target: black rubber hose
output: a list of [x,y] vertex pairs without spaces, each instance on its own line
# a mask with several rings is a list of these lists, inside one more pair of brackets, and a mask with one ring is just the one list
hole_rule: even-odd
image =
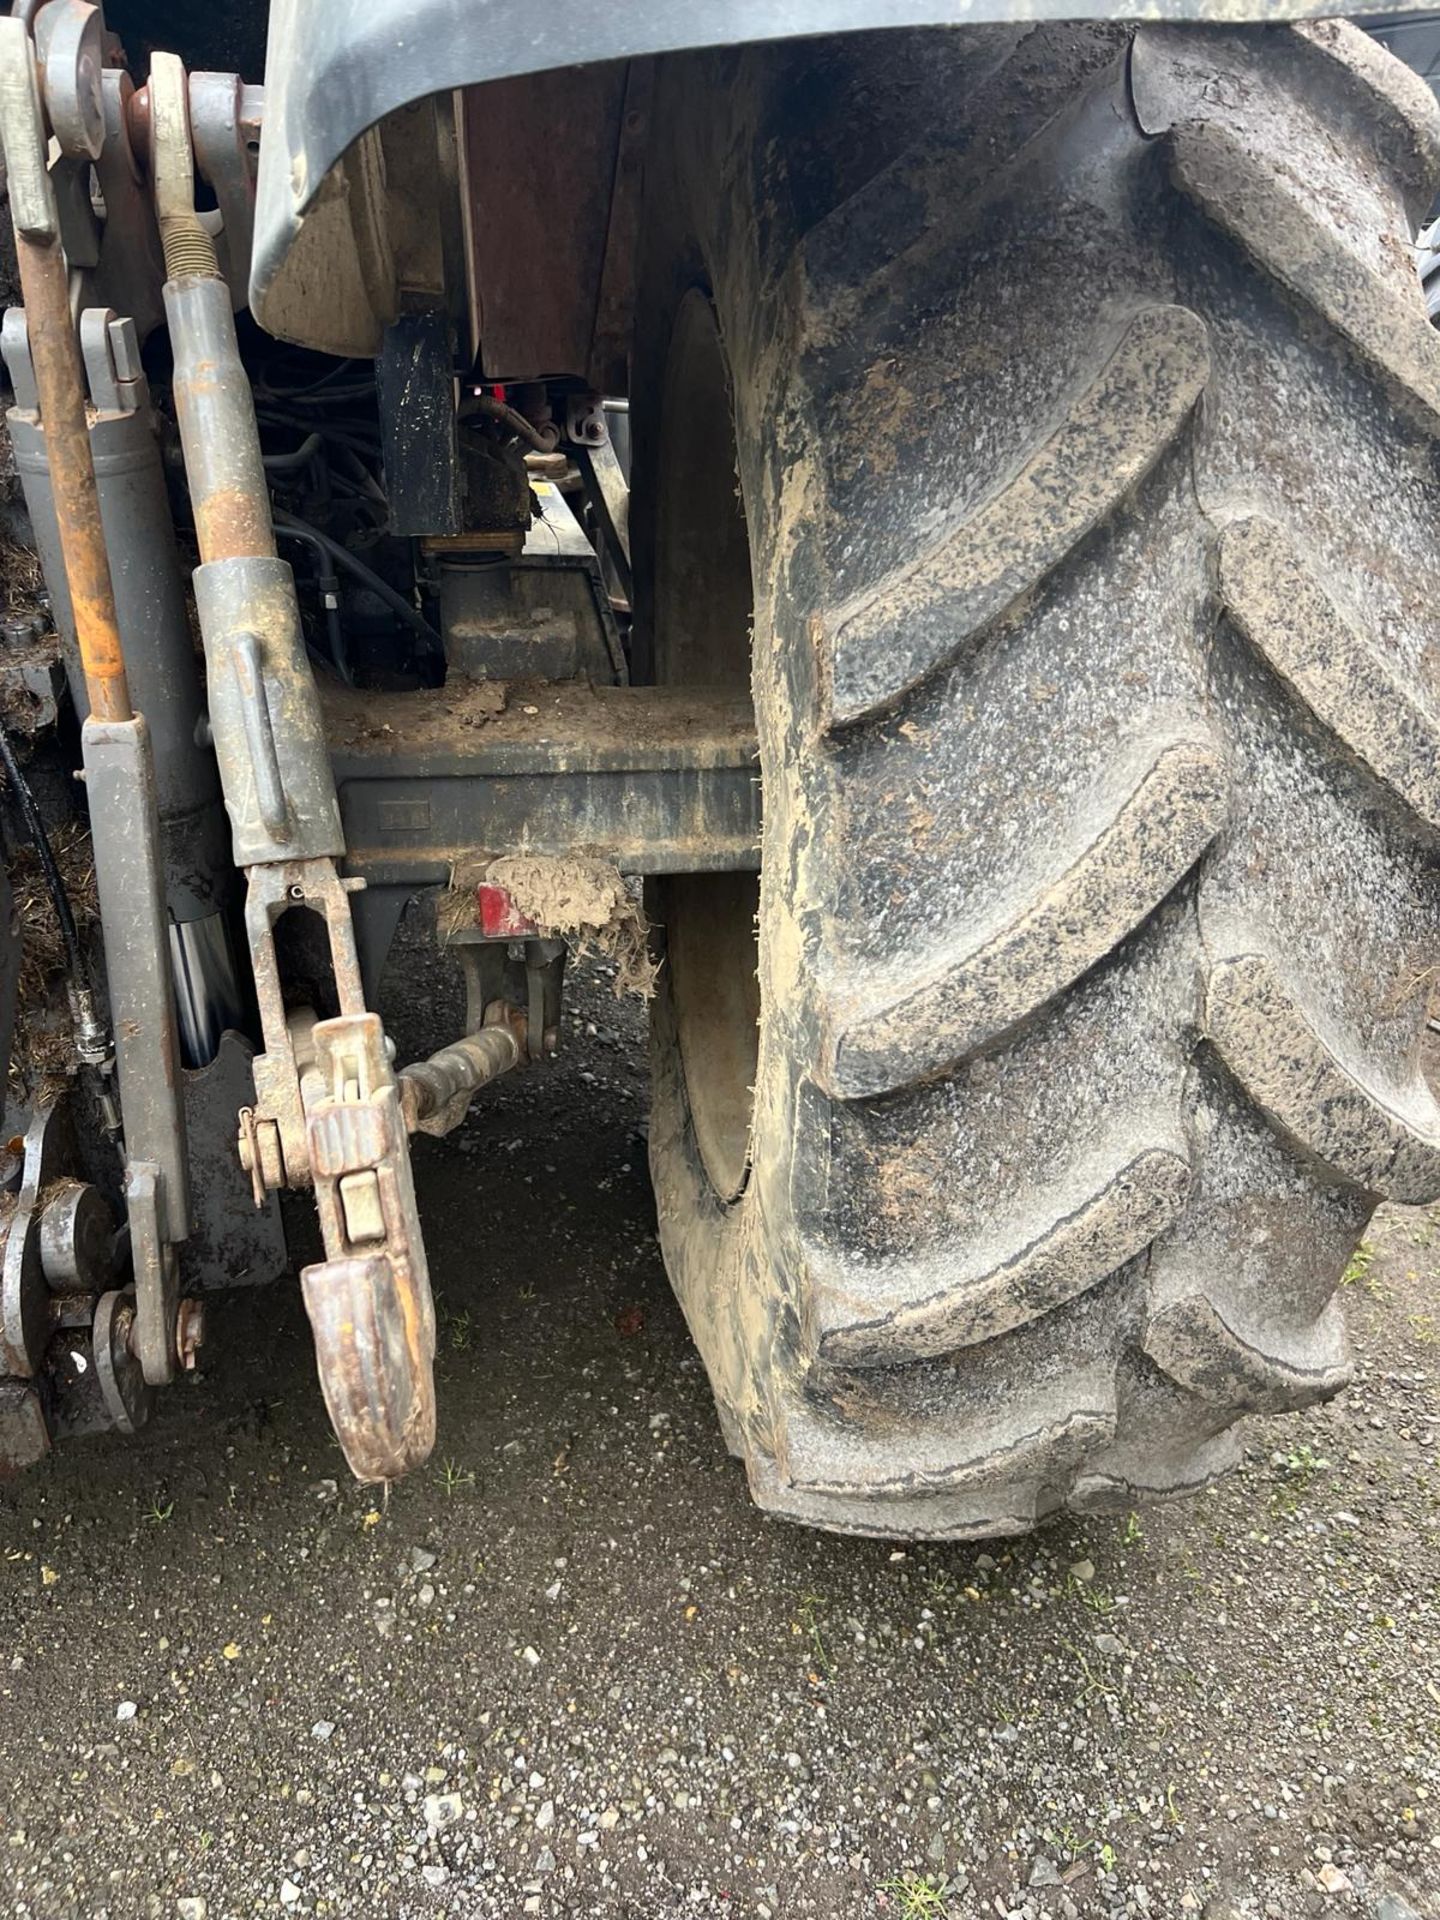
[[336,575],[322,570],[317,581],[326,617],[327,638],[336,669],[345,685],[355,685],[348,658],[338,603],[339,580]]
[[312,432],[302,442],[299,447],[284,453],[263,455],[263,466],[270,471],[287,471],[301,469],[310,463],[323,452],[324,442],[319,434]]
[[270,407],[258,407],[257,414],[265,425],[283,427],[291,431],[315,431],[327,445],[343,446],[360,456],[378,457],[379,449],[378,430],[368,439],[356,431],[343,430],[328,422],[316,423],[302,417]]
[[0,758],[29,832],[56,915],[73,983],[82,989],[86,983],[86,975],[73,913],[34,794],[18,764],[8,730],[0,722]]
[[[341,376],[360,368],[361,362],[351,359],[341,359],[317,377],[298,386],[275,385],[268,375],[277,363],[283,373],[283,362],[272,361],[262,370],[260,379],[256,383],[256,394],[267,393],[288,397],[319,392]],[[367,380],[351,382],[374,391],[374,380],[372,374]]]
[[441,638],[422,615],[379,575],[345,547],[297,516],[275,508],[273,518],[277,532],[300,539],[328,553],[334,563],[360,581],[436,650],[441,651]]
[[347,686],[354,686],[354,681],[348,660],[338,606],[338,579],[334,573],[330,548],[325,537],[317,530],[297,524],[281,531],[309,546],[316,556],[317,566],[316,584],[324,613],[330,656],[327,662]]

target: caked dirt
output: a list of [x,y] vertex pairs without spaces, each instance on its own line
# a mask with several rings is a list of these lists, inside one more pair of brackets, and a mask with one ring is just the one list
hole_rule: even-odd
[[[656,1253],[645,1168],[643,1012],[593,966],[576,980],[562,1061],[495,1086],[456,1136],[417,1143],[416,1174],[439,1301],[441,1438],[433,1464],[383,1501],[350,1482],[326,1427],[296,1287],[230,1296],[216,1307],[201,1374],[168,1394],[151,1429],[131,1443],[77,1443],[0,1492],[0,1910],[33,1920],[298,1914],[376,1916],[887,1916],[1255,1916],[1440,1914],[1440,1214],[1390,1212],[1376,1227],[1345,1288],[1360,1361],[1354,1386],[1324,1410],[1254,1423],[1242,1474],[1194,1502],[1007,1542],[913,1548],[809,1534],[766,1520],[749,1505]],[[459,1029],[463,998],[447,962],[406,940],[391,965],[385,1007],[403,1059],[427,1051]],[[301,1206],[296,1260],[313,1256]]]

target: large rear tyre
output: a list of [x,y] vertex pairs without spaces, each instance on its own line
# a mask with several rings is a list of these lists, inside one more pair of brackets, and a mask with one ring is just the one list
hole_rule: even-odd
[[634,397],[638,624],[662,680],[753,680],[765,794],[757,976],[746,883],[687,879],[656,897],[670,952],[655,1008],[651,1158],[665,1258],[757,1501],[784,1517],[901,1537],[981,1535],[1201,1485],[1233,1462],[1240,1415],[1307,1405],[1340,1389],[1352,1367],[1335,1287],[1376,1201],[1440,1195],[1440,1115],[1417,1059],[1437,952],[1438,630],[1424,568],[1439,522],[1440,353],[1405,245],[1431,198],[1440,140],[1429,92],[1353,27],[1276,29],[984,28],[678,58],[659,72]]

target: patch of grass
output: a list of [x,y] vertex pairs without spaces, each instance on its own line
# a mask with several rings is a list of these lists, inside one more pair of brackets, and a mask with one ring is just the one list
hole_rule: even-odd
[[1067,1639],[1061,1643],[1071,1655],[1079,1668],[1084,1683],[1074,1697],[1072,1707],[1078,1710],[1091,1695],[1104,1695],[1107,1690],[1106,1684],[1094,1671],[1085,1652]]
[[452,1498],[457,1491],[466,1487],[474,1487],[476,1474],[471,1470],[464,1469],[451,1457],[447,1456],[436,1474],[447,1498]]
[[1276,1459],[1276,1466],[1283,1478],[1271,1496],[1270,1507],[1272,1513],[1287,1516],[1293,1515],[1318,1478],[1331,1469],[1331,1462],[1303,1442]]
[[1067,1824],[1058,1828],[1048,1828],[1043,1831],[1041,1837],[1051,1850],[1070,1859],[1076,1858],[1085,1849],[1087,1842],[1075,1829]]
[[829,1677],[834,1668],[824,1641],[819,1618],[825,1603],[819,1595],[805,1594],[799,1602],[799,1618],[793,1625],[794,1630],[806,1639],[816,1666],[824,1676]]
[[1082,1582],[1072,1578],[1070,1582],[1071,1589],[1089,1611],[1101,1616],[1107,1615],[1114,1611],[1115,1603],[1111,1596],[1092,1582]]
[[950,1913],[948,1902],[950,1882],[945,1878],[911,1872],[906,1872],[882,1882],[880,1890],[895,1903],[895,1910],[902,1920],[947,1920]]
[[1286,1453],[1281,1464],[1282,1471],[1305,1486],[1309,1485],[1322,1473],[1329,1471],[1331,1464],[1328,1458],[1318,1454],[1308,1443],[1301,1443]]
[[1116,1850],[1112,1844],[1096,1835],[1081,1835],[1068,1825],[1056,1830],[1046,1830],[1041,1836],[1052,1849],[1073,1860],[1077,1860],[1086,1855],[1092,1855],[1105,1873],[1113,1872],[1118,1858]]
[[1369,1242],[1361,1241],[1355,1249],[1341,1277],[1340,1285],[1353,1285],[1363,1281],[1373,1263],[1375,1251]]
[[1378,1277],[1372,1271],[1377,1249],[1368,1241],[1361,1241],[1354,1250],[1340,1280],[1341,1286],[1361,1286],[1369,1298],[1382,1299],[1388,1297]]

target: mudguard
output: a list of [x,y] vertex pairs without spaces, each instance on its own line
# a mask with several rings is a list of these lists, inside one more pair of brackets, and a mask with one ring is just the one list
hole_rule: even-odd
[[329,0],[274,0],[267,53],[265,131],[260,154],[250,292],[252,313],[269,332],[342,354],[373,355],[392,312],[394,277],[383,207],[386,160],[372,131],[384,118],[415,102],[485,82],[693,48],[874,29],[1087,18],[1128,18],[1235,23],[1420,12],[1431,0],[1248,0],[946,0],[628,0],[568,0],[565,6],[535,5],[533,0],[368,0],[346,7]]

